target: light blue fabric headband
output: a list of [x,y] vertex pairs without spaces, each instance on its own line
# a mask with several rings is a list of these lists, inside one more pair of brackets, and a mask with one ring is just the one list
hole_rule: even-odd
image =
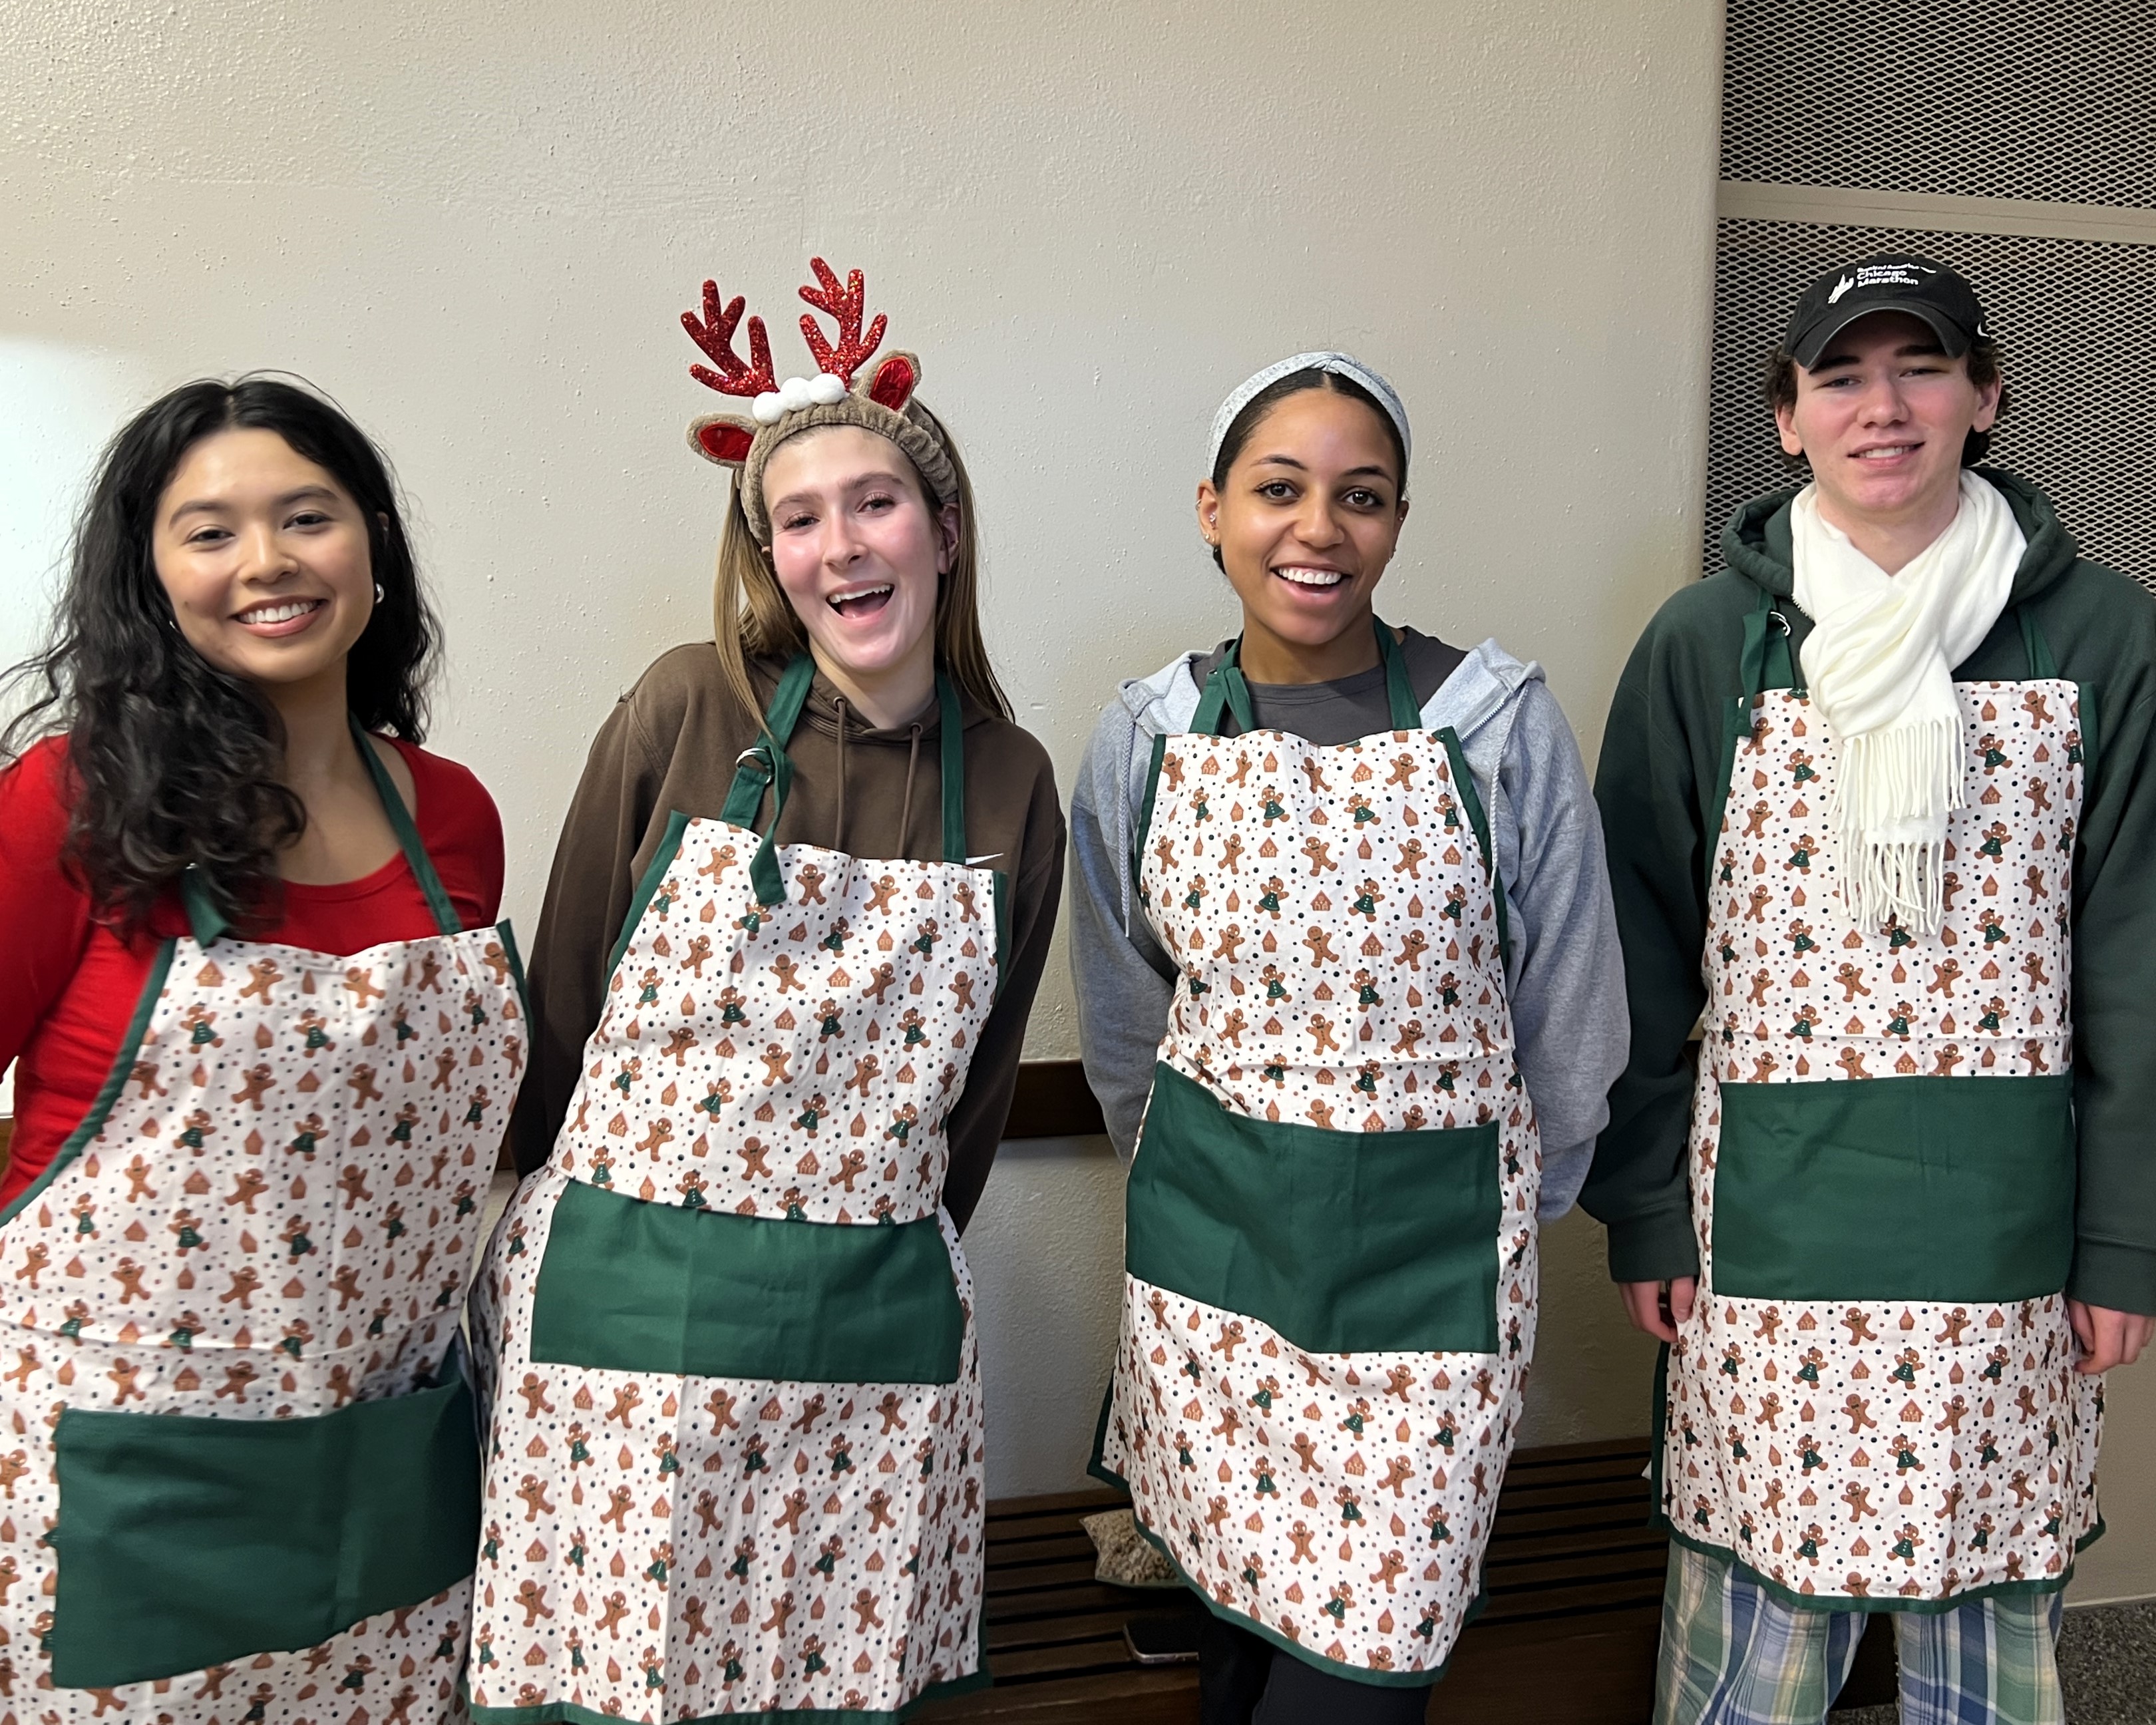
[[1335,351],[1299,353],[1265,367],[1242,383],[1223,403],[1213,420],[1208,459],[1208,472],[1218,460],[1220,448],[1235,418],[1259,393],[1280,379],[1299,371],[1313,370],[1344,376],[1369,393],[1381,404],[1399,435],[1404,454],[1412,458],[1412,440],[1406,410],[1396,391],[1385,378],[1350,356]]

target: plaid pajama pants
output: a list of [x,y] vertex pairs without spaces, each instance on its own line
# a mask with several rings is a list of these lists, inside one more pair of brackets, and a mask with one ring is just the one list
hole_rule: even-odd
[[[1730,1561],[1673,1544],[1666,1588],[1655,1725],[1820,1725],[1850,1671],[1867,1620],[1864,1613],[1807,1610],[1789,1606],[1743,1576]],[[1895,1613],[1902,1725],[2065,1725],[2064,1703],[2054,1653],[2063,1598],[2056,1591],[2046,1594],[1984,1598],[1940,1614]]]

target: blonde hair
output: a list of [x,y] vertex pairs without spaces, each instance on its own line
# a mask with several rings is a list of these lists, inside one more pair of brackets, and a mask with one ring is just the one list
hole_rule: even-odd
[[[757,542],[743,511],[737,473],[729,498],[720,542],[714,598],[715,643],[723,680],[730,694],[762,726],[764,707],[750,675],[750,660],[773,657],[784,662],[809,649],[808,632],[778,582],[767,550]],[[948,454],[955,482],[955,498],[937,498],[908,457],[906,465],[932,515],[939,514],[943,503],[955,501],[958,512],[957,539],[949,570],[939,578],[934,624],[937,663],[960,691],[999,717],[1009,720],[1012,708],[994,674],[981,632],[978,601],[979,561],[972,485],[965,465],[944,428],[916,402],[913,409],[927,419]]]

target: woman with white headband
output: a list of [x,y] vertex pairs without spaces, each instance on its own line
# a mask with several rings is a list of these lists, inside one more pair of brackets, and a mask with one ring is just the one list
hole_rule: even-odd
[[1621,969],[1598,824],[1572,733],[1538,671],[1488,641],[1471,651],[1377,620],[1372,601],[1407,516],[1408,418],[1391,386],[1347,355],[1307,352],[1267,367],[1232,394],[1216,415],[1198,523],[1242,608],[1236,635],[1123,687],[1096,728],[1072,806],[1073,952],[1086,1067],[1119,1150],[1129,1157],[1125,1307],[1094,1471],[1131,1490],[1137,1521],[1209,1607],[1200,1649],[1204,1720],[1416,1720],[1481,1591],[1481,1562],[1517,1420],[1536,1323],[1536,1224],[1572,1204],[1628,1045]]

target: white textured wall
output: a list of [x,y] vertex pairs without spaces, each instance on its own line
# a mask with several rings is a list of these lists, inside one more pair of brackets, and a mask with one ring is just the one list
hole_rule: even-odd
[[[388,447],[414,500],[452,647],[439,741],[482,772],[509,824],[511,909],[530,918],[577,761],[614,694],[664,645],[708,630],[708,582],[724,479],[683,446],[686,420],[719,403],[685,374],[696,353],[675,321],[709,274],[768,319],[782,371],[807,368],[793,320],[810,251],[859,268],[968,451],[983,501],[991,640],[1004,676],[1067,777],[1111,682],[1230,629],[1234,613],[1189,516],[1214,405],[1249,370],[1300,345],[1352,347],[1397,379],[1417,423],[1414,519],[1383,598],[1388,612],[1466,641],[1491,634],[1543,661],[1589,742],[1636,624],[1687,572],[1702,480],[1718,28],[1710,0],[1157,4],[781,6],[382,0],[339,8],[275,0],[0,0],[0,649],[29,639],[71,480],[125,408],[195,373],[289,366],[332,391]],[[1037,1053],[1075,1046],[1060,966],[1036,1019]]]
[[[511,841],[510,909],[528,924],[584,744],[618,691],[664,645],[702,634],[722,480],[682,446],[685,421],[711,407],[675,319],[710,274],[771,321],[781,367],[806,368],[793,321],[809,252],[859,268],[968,453],[983,501],[990,639],[1008,683],[1068,780],[1111,683],[1230,629],[1234,611],[1194,534],[1189,506],[1214,405],[1248,371],[1297,347],[1345,346],[1395,377],[1416,419],[1414,512],[1383,608],[1465,643],[1491,634],[1543,663],[1591,753],[1623,654],[1655,603],[1692,572],[1703,448],[1719,30],[1712,0],[1400,0],[1397,3],[723,7],[677,0],[295,3],[295,0],[0,0],[0,656],[33,638],[74,488],[95,447],[132,405],[195,373],[288,366],[330,389],[385,443],[412,494],[451,645],[437,743],[478,769],[501,802]],[[970,1243],[983,1290],[996,1491],[1071,1484],[1091,1430],[1115,1291],[1120,1178],[1097,1147],[1014,1146],[993,1178]],[[1551,1441],[1640,1430],[1647,1396],[1642,1351],[1616,1330],[1593,1229],[1578,1222],[1553,1234],[1533,1438]],[[1034,1023],[1036,1055],[1075,1051],[1067,981],[1056,963]]]

